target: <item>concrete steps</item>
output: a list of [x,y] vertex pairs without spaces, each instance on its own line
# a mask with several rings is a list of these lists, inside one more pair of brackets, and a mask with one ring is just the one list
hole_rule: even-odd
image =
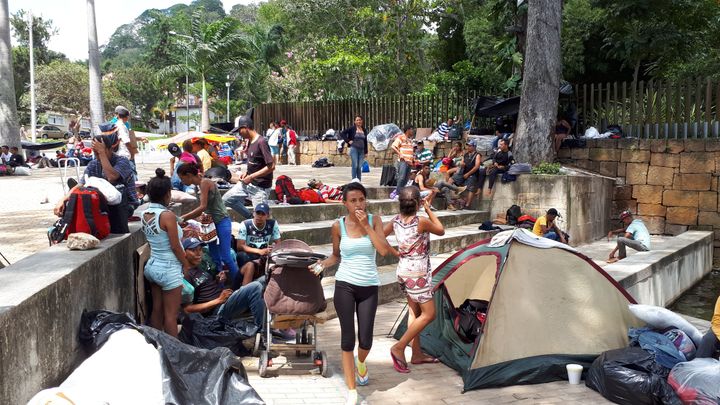
[[[329,220],[333,220],[344,215],[347,211],[343,204],[331,203],[323,203],[321,204],[283,205],[274,205],[270,206],[272,218],[276,219],[281,226],[294,223],[306,223]],[[375,215],[388,215],[398,213],[398,202],[388,199],[368,201],[367,211]],[[241,222],[245,219],[233,210],[227,209],[233,221]]]
[[[318,221],[307,223],[292,223],[288,224],[280,223],[283,239],[297,239],[302,240],[311,245],[321,245],[331,243],[331,228],[336,219]],[[466,210],[458,211],[438,211],[436,214],[446,229],[476,223],[481,223],[489,219],[489,212]],[[381,216],[384,223],[390,221],[395,215],[395,214]]]

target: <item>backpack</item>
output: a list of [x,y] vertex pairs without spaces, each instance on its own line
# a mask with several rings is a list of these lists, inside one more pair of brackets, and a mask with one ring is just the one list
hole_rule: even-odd
[[110,234],[110,225],[107,202],[104,197],[97,189],[90,187],[78,187],[73,190],[68,199],[63,217],[57,221],[53,228],[48,232],[48,236],[50,244],[56,244],[66,239],[69,234],[81,232],[90,234],[102,240]]
[[331,167],[334,165],[328,161],[328,158],[324,157],[318,159],[313,163],[312,167],[317,168]]
[[286,202],[293,205],[298,204],[302,204],[303,202],[291,179],[285,175],[281,175],[276,179],[275,186],[275,190],[278,200],[279,201]]
[[466,299],[463,304],[459,307],[454,320],[454,327],[461,339],[468,343],[475,342],[476,338],[482,333],[482,329],[486,318],[486,314],[488,306],[488,302],[483,300],[478,300]]
[[4,164],[0,164],[0,175],[8,175],[13,174],[10,172],[10,168],[9,166]]
[[304,202],[311,203],[323,203],[324,201],[322,197],[319,192],[311,188],[304,188],[298,191],[299,196]]
[[516,225],[518,221],[518,219],[522,214],[521,208],[517,205],[512,205],[506,212],[506,221],[507,225]]

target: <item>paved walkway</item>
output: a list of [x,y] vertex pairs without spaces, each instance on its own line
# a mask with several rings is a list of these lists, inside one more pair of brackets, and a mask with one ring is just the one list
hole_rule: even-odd
[[[411,374],[401,374],[394,371],[389,355],[389,349],[396,341],[386,336],[403,307],[403,302],[393,302],[379,307],[376,319],[374,344],[368,359],[371,382],[368,386],[357,388],[366,404],[500,404],[511,403],[534,404],[610,404],[597,393],[583,385],[570,385],[564,381],[535,385],[516,386],[494,389],[475,390],[462,394],[462,379],[456,371],[442,364],[411,365]],[[343,380],[340,362],[340,333],[338,319],[333,319],[318,328],[319,348],[327,352],[331,366],[331,376],[327,379],[306,370],[282,369],[278,372],[272,372],[268,378],[260,378],[257,372],[258,358],[249,357],[244,360],[251,384],[268,404],[274,405],[297,404],[343,404],[347,391]],[[274,360],[279,364],[283,358]],[[409,347],[406,354],[409,359]]]

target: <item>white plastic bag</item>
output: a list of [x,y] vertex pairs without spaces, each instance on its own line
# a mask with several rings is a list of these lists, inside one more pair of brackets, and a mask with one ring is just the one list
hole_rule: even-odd
[[702,339],[702,335],[696,327],[691,324],[685,319],[679,315],[665,308],[650,305],[630,304],[629,309],[635,316],[655,329],[661,330],[666,328],[673,327],[680,329],[692,340],[696,347],[698,348]]
[[720,398],[720,362],[712,358],[698,358],[688,362],[679,363],[673,367],[668,378],[668,382],[684,404],[693,405],[716,404]]
[[382,124],[374,127],[367,135],[367,141],[371,143],[376,151],[382,151],[387,149],[394,136],[402,132],[398,126],[394,124]]
[[121,203],[122,199],[122,195],[120,191],[115,188],[112,184],[103,178],[95,177],[91,177],[85,176],[85,186],[96,188],[101,193],[105,196],[108,205],[117,205]]
[[590,126],[592,127],[587,128],[583,137],[591,139],[600,138],[600,134],[598,130],[594,127]]

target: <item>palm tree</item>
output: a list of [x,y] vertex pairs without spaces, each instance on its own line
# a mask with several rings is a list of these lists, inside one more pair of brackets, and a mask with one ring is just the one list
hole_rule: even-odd
[[161,119],[163,124],[163,134],[165,134],[168,128],[165,125],[168,117],[175,109],[175,99],[165,97],[157,101],[155,105],[152,109],[153,115]]
[[273,25],[267,29],[254,25],[250,33],[249,42],[250,52],[253,56],[253,60],[243,80],[243,85],[251,96],[251,102],[271,102],[271,94],[267,86],[261,86],[262,83],[266,83],[271,71],[280,73],[282,71],[281,67],[277,62],[277,57],[282,54],[284,45],[284,28],[279,25]]
[[184,49],[187,55],[187,64],[181,63],[163,68],[158,74],[161,78],[172,77],[177,77],[188,74],[201,82],[202,86],[202,105],[201,130],[205,131],[210,128],[209,115],[209,107],[207,95],[207,80],[212,73],[223,72],[244,68],[249,57],[247,51],[247,38],[238,30],[238,20],[227,18],[209,23],[203,23],[201,13],[197,11],[193,13],[191,24],[192,30],[189,41],[180,42],[180,46]]
[[102,82],[100,66],[100,56],[97,35],[94,0],[87,0],[87,16],[88,38],[89,62],[89,91],[91,118],[93,131],[98,131],[98,125],[102,123],[104,118],[102,87]]
[[[0,144],[20,147],[20,133],[17,118],[17,108],[15,96],[15,91],[13,69],[12,48],[10,38],[10,25],[8,4],[8,0],[0,0]],[[34,127],[29,130],[33,131]]]

